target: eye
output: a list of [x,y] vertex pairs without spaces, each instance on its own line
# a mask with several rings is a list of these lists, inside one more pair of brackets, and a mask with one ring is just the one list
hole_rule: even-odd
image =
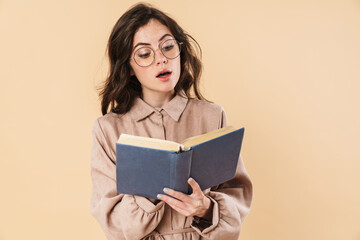
[[137,50],[135,56],[136,58],[140,58],[145,59],[150,57],[151,56],[151,52],[152,50],[148,48],[141,48]]
[[145,53],[143,54],[139,54],[138,57],[143,58],[148,58],[150,55],[150,53]]
[[163,47],[164,52],[165,51],[169,51],[173,49],[174,48],[174,44],[169,44]]

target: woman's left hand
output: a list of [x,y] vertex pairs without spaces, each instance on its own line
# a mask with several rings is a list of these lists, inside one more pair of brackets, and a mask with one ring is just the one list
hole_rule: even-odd
[[191,195],[188,195],[168,188],[164,188],[164,192],[172,197],[167,196],[163,194],[158,194],[158,198],[166,203],[175,210],[187,217],[192,216],[196,216],[210,220],[212,216],[212,208],[213,204],[211,200],[203,194],[197,182],[193,179],[189,177],[188,182],[192,188],[193,192]]

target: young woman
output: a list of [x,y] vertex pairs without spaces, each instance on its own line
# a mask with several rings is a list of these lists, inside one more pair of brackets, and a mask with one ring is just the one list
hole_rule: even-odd
[[[121,133],[164,139],[180,142],[189,137],[202,134],[223,127],[227,125],[226,115],[222,107],[204,100],[198,88],[201,71],[201,63],[190,40],[196,43],[192,37],[184,32],[176,22],[161,11],[144,4],[138,4],[124,13],[115,25],[108,42],[108,51],[110,62],[110,72],[101,92],[103,116],[96,120],[93,127],[93,145],[91,157],[92,192],[91,203],[91,212],[101,225],[108,239],[228,239],[238,239],[241,225],[250,209],[252,197],[252,184],[240,157],[235,178],[213,188],[201,191],[195,179],[188,179],[193,192],[190,196],[171,189],[163,189],[172,198],[160,193],[157,199],[149,199],[145,197],[116,193],[116,159],[115,144]],[[192,90],[195,97],[190,95]]]

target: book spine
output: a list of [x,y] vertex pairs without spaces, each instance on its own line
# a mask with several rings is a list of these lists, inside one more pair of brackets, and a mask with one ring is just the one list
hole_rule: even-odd
[[187,181],[190,176],[191,165],[192,155],[192,150],[188,150],[190,151],[175,153],[171,154],[171,170],[170,174],[171,184],[170,188],[174,189],[174,190],[182,192],[186,194],[188,194],[188,185]]

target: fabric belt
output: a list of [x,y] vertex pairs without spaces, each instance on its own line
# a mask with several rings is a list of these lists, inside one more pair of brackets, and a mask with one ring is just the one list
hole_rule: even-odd
[[168,235],[179,234],[191,232],[195,232],[195,230],[194,229],[190,227],[191,228],[180,229],[176,229],[168,232],[164,232],[160,233],[158,231],[154,230],[155,231],[145,237],[144,240],[155,240],[157,238],[161,238],[159,239],[165,240],[164,235]]

